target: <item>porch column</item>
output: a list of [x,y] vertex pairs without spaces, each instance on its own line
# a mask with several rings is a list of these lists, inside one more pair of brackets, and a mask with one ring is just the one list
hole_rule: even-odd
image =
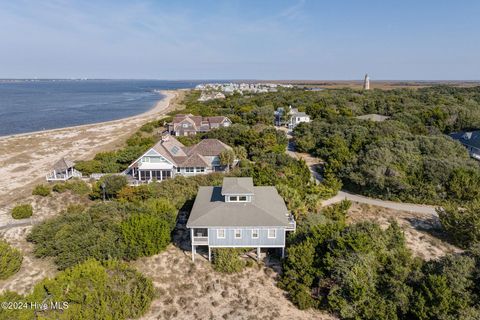
[[192,253],[192,261],[196,260],[195,259],[195,247],[193,243],[194,239],[194,231],[192,227],[190,234],[191,234]]
[[209,245],[208,248],[208,260],[211,261],[211,249]]
[[163,170],[160,170],[160,181],[163,181]]
[[261,254],[261,248],[259,247],[257,247],[257,262],[259,262],[261,258],[260,256]]
[[281,249],[281,258],[283,259],[285,256],[285,249],[283,246]]
[[151,182],[152,178],[152,172],[153,171],[149,170],[149,175],[150,179],[149,179]]

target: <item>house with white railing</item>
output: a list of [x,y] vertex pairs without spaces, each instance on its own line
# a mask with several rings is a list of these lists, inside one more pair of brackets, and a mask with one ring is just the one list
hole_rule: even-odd
[[252,177],[224,177],[222,186],[200,186],[186,225],[190,230],[192,254],[193,261],[198,247],[205,245],[208,249],[208,257],[210,261],[212,248],[230,248],[235,247],[256,249],[258,259],[262,249],[278,249],[283,259],[287,232],[296,231],[296,223],[294,218],[287,208],[283,199],[278,193],[274,186],[254,186]]
[[66,181],[70,179],[75,177],[80,178],[82,177],[82,173],[78,171],[74,168],[74,162],[64,158],[62,158],[54,164],[52,171],[46,175],[46,180],[50,182],[57,181]]
[[[233,149],[217,139],[204,139],[192,146],[185,146],[173,136],[169,135],[164,135],[158,143],[148,150],[131,164],[124,173],[130,181],[130,185],[135,185],[170,179],[178,175],[187,176],[203,175],[214,172],[221,172],[226,170],[227,166],[222,164],[220,160],[220,154],[224,151]],[[235,159],[234,163],[238,162]]]

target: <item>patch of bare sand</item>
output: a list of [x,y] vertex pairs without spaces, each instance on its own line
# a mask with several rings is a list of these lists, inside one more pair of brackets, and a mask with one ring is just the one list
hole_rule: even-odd
[[403,230],[405,235],[407,246],[412,250],[413,254],[425,260],[430,260],[439,258],[449,253],[463,252],[459,248],[440,239],[441,234],[439,230],[440,226],[438,219],[430,215],[396,210],[364,204],[361,204],[353,202],[347,217],[347,222],[373,221],[386,228],[390,223],[390,219],[394,219],[400,226]]
[[0,174],[2,178],[0,182],[0,208],[12,202],[23,198],[30,193],[34,185],[45,181],[45,176],[51,169],[54,163],[61,157],[66,157],[72,160],[86,160],[92,158],[97,152],[112,150],[121,146],[128,137],[146,122],[163,117],[167,113],[179,107],[185,93],[182,89],[174,91],[163,91],[165,98],[159,101],[153,109],[143,114],[124,119],[107,122],[25,134],[4,137],[0,137]]
[[256,265],[239,274],[227,275],[214,271],[210,263],[198,254],[194,263],[193,263],[189,252],[184,252],[171,244],[166,251],[157,255],[140,259],[131,264],[153,280],[157,295],[148,312],[142,319],[310,319],[331,320],[336,318],[316,310],[299,310],[285,297],[285,292],[276,286],[276,280],[278,273],[271,268]]
[[26,227],[17,227],[0,232],[1,236],[14,247],[18,249],[22,252],[23,258],[22,264],[20,270],[15,274],[5,280],[0,280],[0,292],[3,292],[7,290],[16,292],[22,294],[29,292],[33,289],[34,285],[45,278],[54,276],[58,270],[52,260],[53,259],[43,259],[35,258],[33,254],[33,244],[26,241],[26,236],[30,231],[32,227],[28,226]]
[[16,220],[11,217],[11,210],[15,204],[11,203],[8,205],[0,208],[0,225],[7,226],[12,223],[24,223],[28,225],[3,227],[0,231],[0,238],[3,238],[13,246],[21,251],[23,256],[22,266],[17,273],[5,280],[0,280],[0,292],[8,290],[23,294],[31,291],[35,284],[47,277],[52,277],[57,273],[57,269],[51,258],[36,258],[33,253],[34,245],[26,241],[26,237],[30,232],[32,227],[31,222],[37,222],[57,215],[71,204],[79,204],[88,205],[90,201],[87,196],[81,196],[73,194],[69,191],[60,194],[54,193],[50,196],[46,197],[36,196],[27,196],[21,203],[31,203],[34,211],[32,220],[28,219]]

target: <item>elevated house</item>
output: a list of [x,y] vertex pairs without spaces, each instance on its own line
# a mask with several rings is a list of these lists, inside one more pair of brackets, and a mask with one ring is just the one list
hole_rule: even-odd
[[216,139],[205,139],[194,145],[189,147],[185,146],[171,135],[164,135],[161,140],[130,165],[125,172],[131,179],[132,184],[145,183],[169,179],[177,175],[187,176],[191,176],[219,171],[225,171],[226,167],[221,165],[219,157],[220,153],[226,150],[231,150],[231,147]]
[[176,136],[185,136],[194,135],[200,132],[207,132],[213,129],[223,127],[229,127],[232,123],[228,117],[220,116],[205,117],[199,116],[195,116],[191,114],[186,115],[182,114],[178,114],[173,118],[172,122],[168,124],[168,130],[169,134]]
[[248,177],[239,178],[231,177],[225,177],[221,187],[207,186],[199,187],[198,193],[186,225],[191,231],[192,260],[194,260],[197,246],[208,246],[208,258],[211,259],[211,248],[230,248],[234,247],[249,248],[256,248],[258,258],[262,249],[269,248],[278,248],[283,258],[287,231],[295,231],[296,225],[294,218],[288,210],[284,201],[274,186],[254,186],[252,178]]
[[78,171],[74,168],[75,163],[65,158],[62,158],[54,164],[53,169],[50,173],[46,175],[46,180],[50,182],[57,181],[66,181],[72,178],[77,177],[82,178],[82,173]]
[[458,132],[450,134],[450,137],[458,141],[467,148],[468,151],[471,157],[477,160],[480,160],[480,130],[475,131],[463,132]]
[[288,114],[288,121],[287,125],[289,129],[294,129],[298,124],[303,123],[309,123],[310,121],[310,116],[305,113],[306,112],[301,112],[296,108],[291,108],[290,106],[290,110]]
[[284,107],[280,107],[274,112],[275,120],[275,125],[280,126],[286,125],[290,129],[294,129],[298,124],[303,122],[307,123],[310,122],[310,116],[304,112],[300,112],[297,108],[293,108],[290,105],[287,112]]

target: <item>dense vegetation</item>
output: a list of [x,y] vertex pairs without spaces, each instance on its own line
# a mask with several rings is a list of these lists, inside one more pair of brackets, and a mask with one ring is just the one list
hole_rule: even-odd
[[23,258],[19,250],[12,247],[4,240],[0,240],[0,279],[6,279],[17,272],[20,268],[22,263]]
[[[461,145],[447,137],[445,132],[480,127],[480,88],[439,88],[381,91],[328,90],[317,92],[296,89],[256,95],[232,95],[223,100],[197,101],[198,93],[187,94],[185,113],[229,116],[235,124],[192,137],[179,137],[182,143],[190,145],[206,138],[216,138],[234,147],[234,151],[222,154],[222,163],[231,164],[233,154],[241,160],[238,166],[225,175],[253,177],[255,185],[275,185],[298,220],[298,231],[288,239],[288,252],[281,284],[299,308],[318,308],[328,310],[345,319],[480,319],[478,300],[480,292],[480,204],[475,201],[480,195],[480,169]],[[221,185],[224,174],[216,173],[188,178],[179,176],[167,181],[134,187],[128,186],[123,176],[109,175],[95,183],[89,195],[93,199],[101,199],[103,183],[108,202],[95,204],[89,207],[72,206],[60,215],[34,227],[27,239],[35,244],[35,254],[39,257],[53,257],[59,269],[68,269],[53,280],[46,280],[36,286],[33,296],[15,298],[36,299],[53,290],[82,310],[84,318],[118,318],[135,317],[143,313],[151,299],[151,283],[114,259],[130,260],[159,253],[170,243],[179,210],[188,211],[200,185]],[[334,195],[343,184],[349,188],[369,195],[391,199],[441,204],[440,220],[454,242],[468,249],[464,254],[447,256],[436,261],[425,262],[412,256],[399,225],[393,222],[385,231],[374,223],[346,224],[345,217],[349,204],[345,202],[320,211],[320,201]],[[86,174],[100,172],[109,173],[120,172],[156,142],[164,120],[147,123],[128,140],[122,149],[97,154],[93,160],[80,162],[76,168]],[[285,134],[272,128],[273,110],[288,105],[307,111],[315,120],[310,124],[301,124],[295,131],[297,148],[324,159],[323,182],[318,185],[313,181],[306,164],[285,154],[287,143]],[[214,253],[214,269],[227,273],[240,271],[246,263],[238,258],[238,250],[222,249]],[[59,292],[64,287],[73,288],[72,296],[87,288],[93,288],[87,302],[68,297],[71,289]],[[354,116],[375,113],[390,116],[390,120],[379,122],[360,120]],[[54,186],[54,191],[85,190],[83,186],[67,183]],[[48,316],[68,319],[75,313],[53,314]],[[133,298],[124,297],[126,285]],[[118,304],[124,301],[131,313]],[[85,281],[80,281],[78,274],[85,274]],[[3,298],[16,296],[7,292]],[[87,304],[96,312],[84,309]]]
[[[12,309],[4,308],[0,309],[0,319],[10,320],[45,319],[126,319],[137,318],[146,312],[154,296],[154,289],[151,281],[127,265],[114,260],[102,263],[94,260],[89,260],[59,273],[52,279],[46,279],[35,285],[32,293],[24,296],[8,291],[0,296],[0,301],[6,301],[30,303],[35,303],[39,306],[45,302],[49,308],[45,311],[33,308]],[[58,302],[61,309],[55,310],[50,307],[51,302]],[[63,302],[67,303],[66,308]]]
[[[341,178],[345,185],[354,190],[368,195],[391,199],[440,204],[446,200],[464,201],[473,196],[459,190],[458,183],[466,170],[479,176],[480,172],[478,163],[470,159],[466,149],[444,134],[454,131],[480,127],[480,88],[463,88],[435,87],[415,90],[406,89],[385,91],[379,90],[366,91],[342,90],[330,90],[318,93],[300,95],[304,109],[315,119],[312,123],[299,126],[295,131],[297,146],[300,150],[312,153],[326,161],[325,171],[330,172]],[[390,116],[390,120],[379,122],[357,119],[353,116],[374,113]]]
[[173,229],[176,215],[176,209],[165,199],[159,199],[146,202],[139,206],[114,202],[94,205],[86,209],[77,206],[71,207],[59,216],[45,221],[33,228],[27,239],[36,244],[34,254],[39,257],[53,256],[59,269],[64,269],[91,258],[99,260],[105,260],[115,258],[130,260],[146,255],[155,254],[163,250],[170,241],[170,234]]
[[350,203],[344,202],[325,210],[321,213],[308,216],[299,227],[297,232],[289,239],[288,255],[284,265],[284,274],[280,283],[289,293],[291,299],[298,307],[303,309],[312,307],[329,310],[343,319],[476,319],[480,316],[478,300],[480,289],[478,281],[480,274],[480,247],[462,255],[449,255],[437,260],[425,262],[418,258],[413,258],[410,250],[406,248],[405,239],[403,233],[396,223],[392,222],[386,230],[382,230],[377,224],[367,222],[350,225],[345,224],[345,215]]
[[23,219],[31,217],[33,213],[33,209],[32,205],[28,204],[19,204],[21,205],[16,205],[12,210],[12,217],[15,219]]

